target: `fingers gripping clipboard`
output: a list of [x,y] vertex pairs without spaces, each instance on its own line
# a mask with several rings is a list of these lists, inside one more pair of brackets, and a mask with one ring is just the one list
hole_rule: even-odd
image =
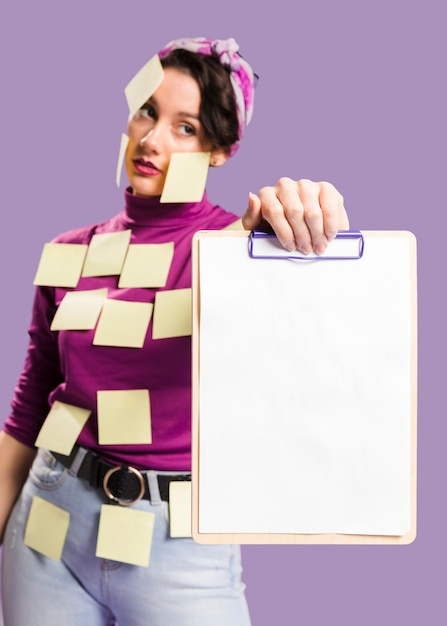
[[365,231],[339,237],[330,244],[324,259],[289,258],[274,239],[236,231],[202,231],[193,238],[193,537],[201,543],[343,543],[406,544],[416,537],[416,409],[417,393],[416,242],[413,234],[405,231]]

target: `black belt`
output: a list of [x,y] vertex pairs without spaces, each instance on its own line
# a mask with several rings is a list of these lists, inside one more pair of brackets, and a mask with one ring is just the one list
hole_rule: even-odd
[[[150,489],[146,473],[127,465],[114,465],[103,459],[88,449],[75,475],[85,480],[93,487],[98,488],[102,487],[109,498],[121,505],[126,506],[133,504],[142,498],[151,500]],[[169,484],[174,481],[191,481],[191,474],[166,475],[162,474],[156,474],[161,500],[169,502]],[[76,445],[69,456],[53,452],[52,455],[66,467],[71,469],[80,448]]]

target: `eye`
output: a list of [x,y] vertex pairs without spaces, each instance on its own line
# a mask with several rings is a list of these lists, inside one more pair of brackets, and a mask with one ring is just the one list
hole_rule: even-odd
[[196,132],[195,128],[191,125],[186,123],[181,123],[183,124],[179,124],[178,128],[181,135],[188,136],[192,136],[196,134]]
[[140,118],[149,118],[154,119],[156,118],[156,114],[155,110],[151,104],[149,103],[145,103],[139,110],[136,115]]

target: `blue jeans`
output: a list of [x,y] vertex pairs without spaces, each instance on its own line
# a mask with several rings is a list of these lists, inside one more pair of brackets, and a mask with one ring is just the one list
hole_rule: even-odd
[[[2,586],[5,626],[111,626],[117,623],[121,626],[250,626],[250,621],[241,580],[240,547],[232,545],[199,545],[191,539],[173,539],[169,537],[168,504],[162,501],[152,486],[152,501],[140,500],[133,507],[156,514],[149,568],[106,560],[95,556],[99,511],[106,498],[102,490],[92,488],[81,479],[74,476],[47,451],[40,449],[21,495],[10,517],[4,539]],[[32,498],[36,495],[70,512],[70,524],[61,560],[55,561],[25,546],[23,538]]]

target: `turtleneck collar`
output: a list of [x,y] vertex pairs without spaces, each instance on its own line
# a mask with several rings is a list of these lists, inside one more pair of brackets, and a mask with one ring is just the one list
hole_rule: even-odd
[[145,197],[133,195],[130,187],[125,190],[125,197],[124,218],[127,225],[136,226],[146,226],[155,225],[159,226],[168,225],[180,225],[191,221],[191,219],[201,214],[209,213],[212,209],[212,205],[208,200],[205,192],[200,202],[192,203],[160,203],[159,197]]

